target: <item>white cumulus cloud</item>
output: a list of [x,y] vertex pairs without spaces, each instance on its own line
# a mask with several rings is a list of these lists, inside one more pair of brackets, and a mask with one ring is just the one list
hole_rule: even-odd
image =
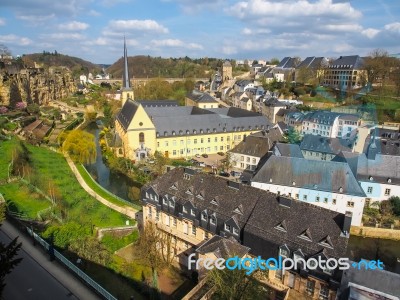
[[0,43],[17,45],[22,46],[26,46],[32,44],[32,40],[28,39],[30,38],[18,36],[14,34],[9,34],[7,35],[0,35]]
[[6,23],[5,19],[4,18],[0,18],[0,26],[4,26]]
[[380,30],[372,28],[368,28],[366,29],[365,29],[361,31],[362,35],[363,35],[369,38],[370,39],[374,38],[380,31]]
[[72,21],[72,22],[60,24],[58,27],[58,28],[62,30],[74,31],[87,30],[85,29],[89,28],[89,24],[81,22],[76,21]]
[[151,41],[152,45],[156,46],[157,47],[174,47],[179,48],[194,49],[198,49],[200,50],[204,48],[200,45],[195,43],[186,43],[178,39],[164,39],[162,40],[153,40]]
[[149,32],[164,33],[168,33],[169,31],[167,28],[161,25],[157,22],[156,21],[147,19],[148,20],[113,20],[109,22],[109,27],[114,30],[123,31],[142,31]]

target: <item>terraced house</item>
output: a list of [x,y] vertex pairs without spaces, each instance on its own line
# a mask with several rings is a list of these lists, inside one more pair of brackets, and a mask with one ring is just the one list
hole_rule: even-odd
[[[190,169],[177,168],[160,177],[142,188],[141,200],[143,204],[143,218],[145,227],[148,222],[155,223],[158,230],[172,237],[175,260],[184,268],[188,268],[188,256],[193,253],[200,255],[211,253],[213,257],[222,257],[232,252],[226,250],[224,245],[228,245],[232,249],[237,248],[240,255],[254,257],[260,256],[264,259],[281,257],[322,258],[338,258],[345,255],[348,241],[351,221],[351,213],[343,214],[282,196],[203,173],[198,173]],[[297,293],[304,294],[311,299],[334,299],[340,281],[341,271],[327,267],[323,269],[307,269],[287,271],[283,273],[279,270],[269,270],[259,282],[279,292],[291,288]]]

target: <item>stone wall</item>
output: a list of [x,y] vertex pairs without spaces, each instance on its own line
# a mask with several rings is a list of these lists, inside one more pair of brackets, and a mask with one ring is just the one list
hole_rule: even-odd
[[25,69],[9,68],[0,70],[0,105],[9,106],[13,107],[17,102],[34,103],[41,105],[46,105],[51,100],[59,100],[69,96],[77,91],[77,86],[68,68],[56,67],[46,70],[39,68],[29,68]]
[[374,238],[388,239],[395,240],[400,240],[400,230],[394,229],[377,228],[371,227],[362,227],[352,226],[350,232],[351,235],[367,237]]

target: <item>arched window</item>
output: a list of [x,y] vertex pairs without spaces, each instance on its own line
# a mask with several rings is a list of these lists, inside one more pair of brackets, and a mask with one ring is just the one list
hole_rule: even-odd
[[139,141],[140,143],[144,143],[145,141],[145,137],[143,132],[140,132],[139,135]]

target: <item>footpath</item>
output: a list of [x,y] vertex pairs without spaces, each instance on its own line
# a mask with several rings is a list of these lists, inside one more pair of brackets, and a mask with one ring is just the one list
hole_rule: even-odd
[[135,219],[136,217],[137,210],[131,207],[126,206],[122,207],[110,202],[98,194],[89,187],[77,169],[75,165],[72,161],[68,156],[65,156],[66,159],[68,164],[75,175],[80,185],[92,196],[97,200],[103,204],[116,211],[127,216],[132,219]]

